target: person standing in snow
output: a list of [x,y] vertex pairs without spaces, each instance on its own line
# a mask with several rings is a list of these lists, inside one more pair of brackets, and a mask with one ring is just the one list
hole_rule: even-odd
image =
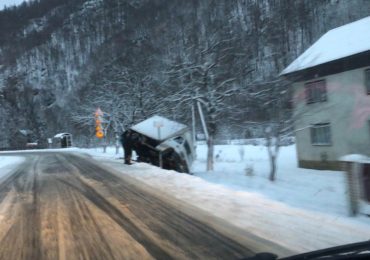
[[131,139],[132,133],[130,129],[127,129],[121,136],[121,143],[124,150],[124,163],[129,165],[133,164],[131,163],[132,151],[132,141]]

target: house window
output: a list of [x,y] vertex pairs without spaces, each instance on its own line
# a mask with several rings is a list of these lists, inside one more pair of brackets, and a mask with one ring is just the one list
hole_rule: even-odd
[[370,69],[366,69],[368,70],[365,70],[365,83],[367,94],[370,94]]
[[312,126],[311,127],[311,141],[312,145],[331,145],[331,133],[330,124],[328,123],[325,123],[321,124],[316,124]]
[[319,80],[321,81],[310,82],[305,84],[306,102],[308,104],[319,102],[323,102],[327,100],[327,97],[326,84],[325,80]]

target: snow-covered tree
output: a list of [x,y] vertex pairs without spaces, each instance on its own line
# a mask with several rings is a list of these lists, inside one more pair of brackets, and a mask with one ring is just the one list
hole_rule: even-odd
[[260,122],[264,124],[264,134],[266,142],[266,146],[270,163],[270,169],[269,180],[274,181],[276,177],[277,164],[277,158],[284,138],[293,134],[292,105],[292,98],[290,88],[289,90],[290,83],[283,79],[278,78],[267,82],[258,83],[258,91],[250,92],[245,93],[247,102],[251,100],[257,101],[259,107],[251,108],[257,110],[263,109],[268,117],[265,120]]
[[174,105],[189,108],[196,104],[199,109],[199,113],[206,129],[206,134],[208,150],[207,157],[207,171],[213,171],[214,144],[214,140],[219,122],[223,120],[222,115],[225,111],[233,109],[231,103],[226,102],[228,98],[236,94],[241,89],[239,80],[251,71],[242,66],[230,72],[230,61],[244,56],[242,52],[236,49],[232,39],[219,40],[215,37],[211,37],[206,47],[199,49],[194,47],[194,50],[197,55],[191,57],[187,56],[177,63],[173,65],[166,73],[170,76],[167,84],[174,84],[178,86],[177,92],[171,93],[167,99]]

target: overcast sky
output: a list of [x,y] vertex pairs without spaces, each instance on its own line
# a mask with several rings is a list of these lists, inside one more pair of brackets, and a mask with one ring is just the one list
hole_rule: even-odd
[[0,9],[1,11],[4,7],[5,6],[9,6],[21,4],[21,3],[26,0],[0,0]]

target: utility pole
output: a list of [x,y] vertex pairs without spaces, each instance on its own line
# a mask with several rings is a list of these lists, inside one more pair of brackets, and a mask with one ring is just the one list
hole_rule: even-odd
[[196,144],[196,124],[195,113],[194,102],[192,102],[191,110],[192,114],[192,132],[193,145],[195,148]]
[[208,131],[204,117],[203,111],[201,105],[199,101],[197,101],[198,110],[199,112],[202,125],[206,140],[208,141],[209,140],[209,136]]

